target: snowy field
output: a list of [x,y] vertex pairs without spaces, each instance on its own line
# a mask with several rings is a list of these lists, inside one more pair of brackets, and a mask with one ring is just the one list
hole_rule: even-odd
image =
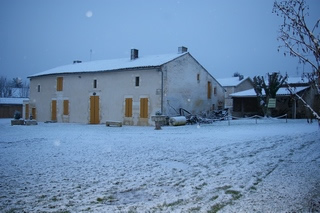
[[271,120],[260,120],[236,121],[231,121],[230,127],[226,121],[200,126],[195,125],[175,127],[164,127],[158,131],[151,127],[135,127],[131,126],[115,127],[107,127],[103,125],[40,123],[36,126],[10,126],[10,119],[0,119],[0,212],[217,212],[320,212],[320,130],[317,123],[307,124],[306,120]]

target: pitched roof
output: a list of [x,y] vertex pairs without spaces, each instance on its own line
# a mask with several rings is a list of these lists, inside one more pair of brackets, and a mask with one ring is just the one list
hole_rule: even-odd
[[228,78],[220,78],[216,80],[224,87],[233,86],[233,87],[237,86],[244,81],[250,78],[248,77],[246,77],[241,80],[239,80],[239,77],[232,77]]
[[187,52],[180,54],[167,54],[161,55],[143,56],[133,60],[130,60],[130,58],[125,58],[105,60],[91,61],[89,62],[77,63],[61,66],[42,72],[29,76],[29,78],[46,75],[73,73],[94,72],[108,71],[112,71],[124,69],[143,68],[153,67],[157,67],[167,63],[183,55],[188,54]]
[[[235,93],[230,94],[231,97],[257,97],[256,93],[254,89],[251,89],[247,90]],[[286,96],[291,95],[291,94],[287,88],[280,88],[277,93],[277,95],[282,96]],[[306,87],[296,87],[294,92],[297,93],[302,91],[308,88],[308,86]],[[265,93],[264,90],[262,90],[262,94],[264,97]]]
[[4,104],[17,105],[21,105],[24,103],[22,102],[30,99],[28,98],[0,98],[0,104]]

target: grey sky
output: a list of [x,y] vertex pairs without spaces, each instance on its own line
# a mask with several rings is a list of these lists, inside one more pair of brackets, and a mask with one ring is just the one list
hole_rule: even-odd
[[[177,52],[178,46],[186,46],[192,55],[216,78],[231,77],[235,71],[252,77],[256,75],[264,75],[268,72],[279,71],[283,74],[287,73],[291,76],[301,75],[303,70],[308,71],[309,67],[298,64],[298,59],[283,56],[283,50],[278,53],[277,48],[280,43],[277,39],[279,26],[283,20],[272,13],[274,0],[149,0],[24,0],[0,0],[0,75],[10,78],[17,77],[25,78],[29,75],[44,71],[59,66],[69,64],[74,60],[90,61],[90,50],[92,50],[92,60],[110,59],[130,57],[130,48],[139,49],[139,55],[148,55],[172,53]],[[320,0],[306,0],[310,7],[310,24],[319,18]]]

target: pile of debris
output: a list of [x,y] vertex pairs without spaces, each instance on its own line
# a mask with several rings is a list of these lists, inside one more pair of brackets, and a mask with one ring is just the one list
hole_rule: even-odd
[[169,120],[170,125],[176,126],[179,125],[192,124],[190,125],[197,124],[209,124],[214,122],[217,121],[227,120],[229,115],[228,110],[228,108],[222,110],[218,110],[210,111],[210,113],[204,113],[200,115],[196,115],[192,114],[188,111],[180,107],[179,111],[179,115],[175,117],[171,117]]

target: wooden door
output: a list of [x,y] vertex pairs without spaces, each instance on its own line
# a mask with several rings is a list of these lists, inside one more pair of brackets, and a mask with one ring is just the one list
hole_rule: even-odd
[[36,119],[36,108],[32,108],[32,117],[35,121]]
[[91,96],[90,99],[90,124],[98,124],[100,123],[99,116],[99,96]]
[[132,117],[132,105],[133,99],[131,98],[126,98],[125,101],[125,117]]
[[57,101],[56,100],[52,100],[51,105],[51,120],[53,121],[57,121]]
[[140,118],[148,118],[148,98],[141,98],[140,101]]
[[63,103],[63,115],[69,115],[69,100],[64,100]]

